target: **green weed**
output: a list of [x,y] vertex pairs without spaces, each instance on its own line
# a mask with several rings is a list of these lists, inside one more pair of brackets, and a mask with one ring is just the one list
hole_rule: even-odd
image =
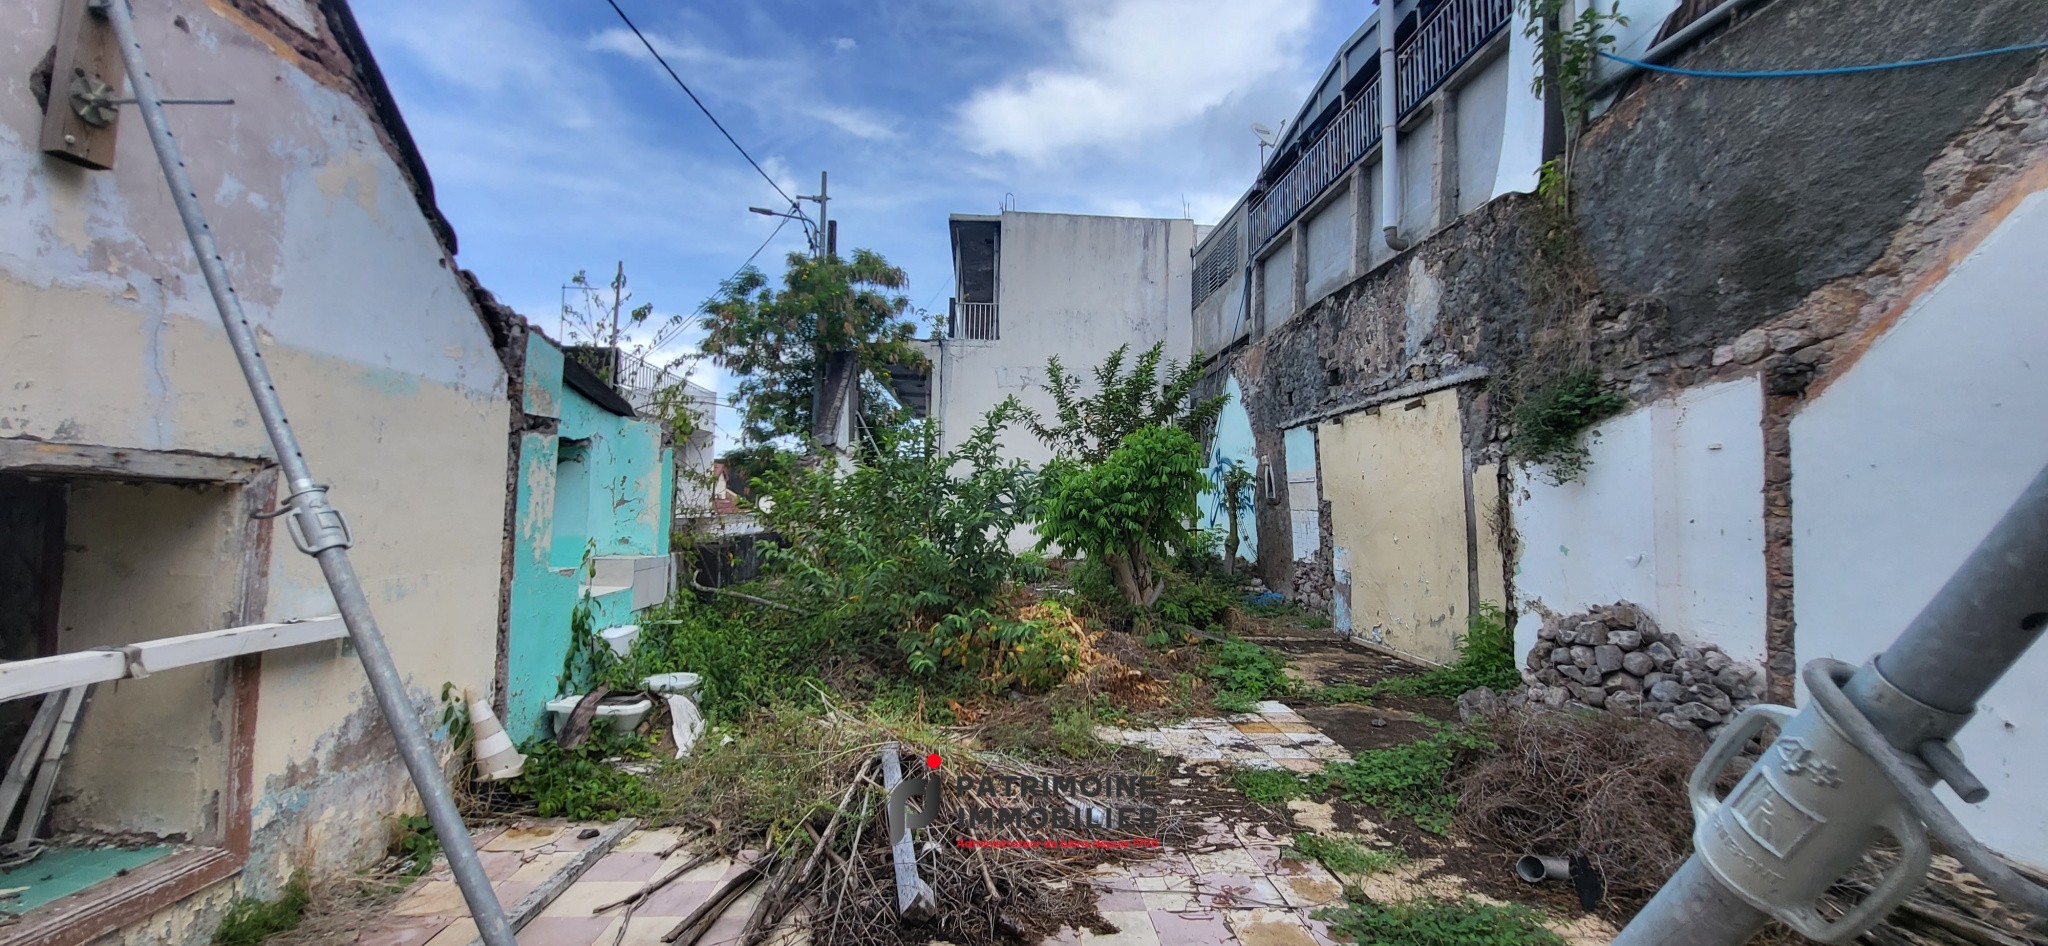
[[1282,805],[1288,801],[1307,796],[1307,787],[1297,775],[1287,770],[1242,768],[1236,771],[1232,778],[1232,785],[1250,800],[1261,805]]
[[268,901],[251,898],[238,898],[229,908],[212,940],[215,946],[255,946],[271,936],[291,930],[298,926],[311,899],[310,884],[306,872],[298,871],[290,877],[277,899]]
[[1523,906],[1495,906],[1470,899],[1450,900],[1422,899],[1382,903],[1360,898],[1341,906],[1317,911],[1316,917],[1329,923],[1333,931],[1362,946],[1563,946],[1563,940],[1543,926],[1535,912]]
[[651,812],[662,800],[644,778],[620,770],[604,760],[616,756],[647,758],[650,754],[648,741],[636,736],[614,735],[601,728],[575,750],[564,749],[551,738],[538,738],[522,749],[528,758],[521,776],[510,784],[514,790],[531,796],[541,817],[561,817],[579,821],[606,820]]
[[1588,428],[1628,407],[1624,396],[1601,389],[1599,372],[1583,368],[1526,393],[1511,411],[1513,433],[1508,445],[1510,455],[1525,462],[1543,466],[1554,483],[1561,485],[1583,476],[1591,456],[1580,438]]
[[1368,804],[1394,815],[1408,818],[1425,830],[1441,835],[1447,832],[1459,798],[1448,782],[1450,773],[1459,751],[1487,747],[1486,740],[1466,730],[1445,727],[1418,741],[1398,746],[1361,752],[1351,761],[1330,763],[1319,773],[1310,777],[1309,784],[1315,791],[1332,791],[1355,803]]
[[1459,643],[1459,657],[1456,662],[1434,668],[1419,675],[1386,679],[1360,692],[1365,697],[1386,694],[1435,696],[1453,698],[1469,690],[1484,686],[1498,690],[1509,690],[1521,685],[1520,673],[1516,665],[1512,633],[1503,610],[1497,605],[1483,602],[1469,620],[1467,633]]
[[1228,713],[1251,713],[1260,701],[1292,692],[1294,682],[1286,673],[1284,659],[1275,651],[1254,643],[1234,639],[1226,641],[1217,647],[1209,675],[1216,692],[1214,702],[1218,709]]
[[430,819],[424,815],[402,815],[397,817],[398,835],[393,844],[393,852],[404,858],[406,866],[403,872],[406,877],[417,877],[432,868],[435,857],[441,852],[441,846]]
[[1334,873],[1349,876],[1369,875],[1383,872],[1406,862],[1408,856],[1397,848],[1369,848],[1346,838],[1304,833],[1294,836],[1292,847],[1301,858],[1317,861]]

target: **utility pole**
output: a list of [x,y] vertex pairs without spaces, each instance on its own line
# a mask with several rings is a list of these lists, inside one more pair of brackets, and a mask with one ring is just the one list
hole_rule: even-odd
[[[819,354],[814,376],[812,439],[815,443],[828,449],[847,450],[855,423],[851,415],[857,410],[858,387],[853,352],[841,349],[822,349]],[[821,170],[819,191],[816,195],[798,197],[815,201],[819,207],[818,240],[814,254],[821,261],[837,259],[837,222],[829,218],[829,173]],[[817,315],[822,327],[829,314],[820,311]]]

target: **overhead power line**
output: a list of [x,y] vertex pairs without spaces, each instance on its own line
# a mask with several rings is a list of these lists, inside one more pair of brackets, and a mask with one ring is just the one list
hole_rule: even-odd
[[799,205],[760,165],[723,125],[670,65],[651,42],[638,28],[615,0],[605,0],[608,4],[662,67],[726,139],[792,208],[796,209]]

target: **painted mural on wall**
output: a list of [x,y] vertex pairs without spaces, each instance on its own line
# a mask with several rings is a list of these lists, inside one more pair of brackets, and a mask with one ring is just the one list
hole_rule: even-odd
[[1201,496],[1201,523],[1204,528],[1223,534],[1229,527],[1229,511],[1221,485],[1224,476],[1234,462],[1253,474],[1253,485],[1246,495],[1246,506],[1240,509],[1238,558],[1247,562],[1256,562],[1258,554],[1257,526],[1250,509],[1263,483],[1249,416],[1243,405],[1243,394],[1235,376],[1227,380],[1225,390],[1228,400],[1217,420],[1208,455],[1206,472],[1211,488]]

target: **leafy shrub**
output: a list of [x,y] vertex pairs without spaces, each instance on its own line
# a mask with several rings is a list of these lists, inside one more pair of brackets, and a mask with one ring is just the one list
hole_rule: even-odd
[[[1029,410],[1024,415],[1026,425],[1062,459],[1087,465],[1103,463],[1115,449],[1146,427],[1170,427],[1189,432],[1195,440],[1203,437],[1227,401],[1227,394],[1191,402],[1191,394],[1203,374],[1197,366],[1163,359],[1164,343],[1158,343],[1141,354],[1126,374],[1123,366],[1129,354],[1128,344],[1114,349],[1094,371],[1096,394],[1081,395],[1078,379],[1068,373],[1057,356],[1047,359],[1045,391],[1056,405],[1051,422]],[[1164,360],[1165,380],[1158,376]]]
[[1513,429],[1508,448],[1510,455],[1525,462],[1547,467],[1550,480],[1559,485],[1581,477],[1588,465],[1590,453],[1579,437],[1590,427],[1628,407],[1626,397],[1601,389],[1599,372],[1582,368],[1523,395],[1511,413]]
[[1351,761],[1330,763],[1308,781],[1315,791],[1333,790],[1351,802],[1372,805],[1390,814],[1408,818],[1425,830],[1438,834],[1446,834],[1459,800],[1449,778],[1460,751],[1488,746],[1484,739],[1463,729],[1445,727],[1423,739],[1398,746],[1361,752]]
[[1015,684],[1027,690],[1044,690],[1064,682],[1078,666],[1085,643],[1086,632],[1074,615],[1059,603],[1048,601],[1026,608],[1015,617],[991,613],[979,608],[946,616],[911,647],[911,670],[930,673],[942,663],[957,667],[996,687]]
[[1449,900],[1421,899],[1384,903],[1358,898],[1341,907],[1318,910],[1315,916],[1330,924],[1332,931],[1362,946],[1563,946],[1564,941],[1543,926],[1535,912],[1523,906],[1497,906],[1470,899]]
[[764,561],[787,601],[858,645],[873,643],[897,651],[904,659],[932,658],[925,632],[951,615],[994,609],[1000,592],[1009,582],[1040,577],[1043,562],[1011,551],[1009,534],[1023,523],[1034,493],[1034,475],[1026,464],[999,456],[997,434],[1022,410],[1007,403],[997,408],[952,452],[937,452],[937,429],[930,425],[904,435],[885,433],[869,461],[846,469],[829,462],[813,469],[799,469],[766,488],[773,501],[765,523],[784,538],[784,545],[764,553]]
[[1046,491],[1042,513],[1040,550],[1057,543],[1069,556],[1083,552],[1107,566],[1126,602],[1139,609],[1152,607],[1166,587],[1155,564],[1164,554],[1186,542],[1186,523],[1196,517],[1196,498],[1206,486],[1199,446],[1185,430],[1156,426],[1140,429],[1092,466],[1058,458],[1045,468]]
[[1110,754],[1112,747],[1102,741],[1096,733],[1097,716],[1093,706],[1065,707],[1055,712],[1053,720],[1054,751],[1069,758],[1082,759],[1098,758]]
[[1407,861],[1407,855],[1397,848],[1369,848],[1347,838],[1319,835],[1305,832],[1295,835],[1292,844],[1295,853],[1301,857],[1318,862],[1334,873],[1352,876],[1368,875],[1388,870]]
[[1264,805],[1279,805],[1291,800],[1307,796],[1307,787],[1297,775],[1288,770],[1240,768],[1232,776],[1232,785],[1253,802]]
[[1192,579],[1169,575],[1165,589],[1155,606],[1156,613],[1162,620],[1206,630],[1221,630],[1229,612],[1242,602],[1242,593],[1235,584],[1214,580]]
[[515,791],[531,796],[540,816],[580,820],[607,820],[650,813],[660,805],[661,797],[643,778],[623,771],[603,760],[616,755],[648,757],[648,744],[638,737],[615,735],[602,728],[574,750],[563,749],[553,738],[537,738],[522,749],[527,758],[522,774],[509,785]]
[[1522,681],[1515,661],[1513,637],[1504,611],[1496,605],[1483,602],[1469,620],[1467,633],[1459,643],[1459,659],[1453,663],[1433,668],[1419,675],[1389,678],[1374,685],[1365,695],[1391,694],[1454,697],[1480,686],[1504,691],[1520,686]]
[[1267,648],[1247,641],[1232,639],[1217,646],[1209,674],[1216,691],[1215,704],[1223,712],[1237,713],[1252,712],[1260,701],[1290,692],[1294,683],[1286,673],[1284,660],[1279,654]]
[[403,858],[405,863],[404,876],[415,877],[425,873],[432,868],[435,857],[441,852],[441,845],[430,819],[424,815],[402,815],[396,818],[398,833],[392,848],[393,853]]
[[821,660],[835,645],[835,628],[807,617],[718,598],[701,604],[684,594],[639,615],[642,633],[631,652],[622,660],[601,647],[602,681],[619,691],[636,691],[648,675],[684,671],[698,673],[703,679],[696,701],[710,722],[733,722],[756,707],[778,700],[806,700],[812,695]]
[[268,937],[294,929],[298,926],[311,900],[310,882],[305,872],[299,871],[292,874],[277,899],[268,901],[251,898],[240,898],[231,905],[213,937],[214,946],[256,946]]

